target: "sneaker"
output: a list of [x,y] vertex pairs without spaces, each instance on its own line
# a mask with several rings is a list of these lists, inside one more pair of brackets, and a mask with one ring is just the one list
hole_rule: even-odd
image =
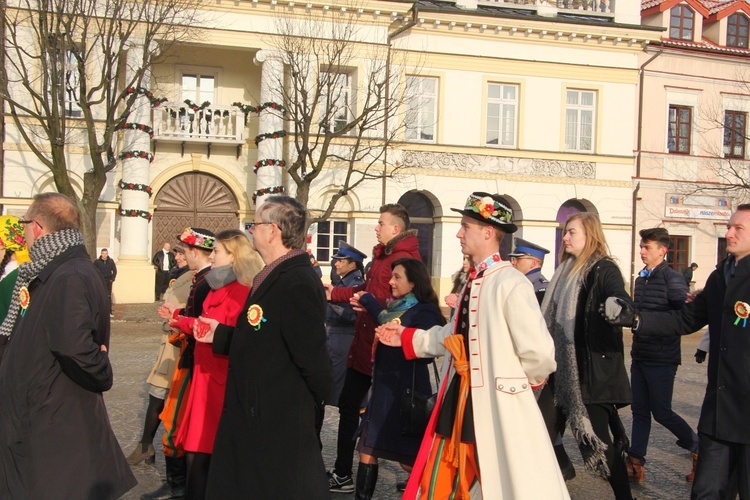
[[350,493],[354,491],[354,483],[351,475],[340,477],[335,472],[331,471],[327,472],[329,487],[330,492],[337,493]]

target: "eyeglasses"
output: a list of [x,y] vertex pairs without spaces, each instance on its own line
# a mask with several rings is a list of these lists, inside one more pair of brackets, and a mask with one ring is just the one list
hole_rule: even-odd
[[19,223],[22,224],[26,225],[30,224],[35,223],[41,228],[43,229],[43,227],[37,221],[33,220],[20,220],[19,218]]
[[275,224],[275,222],[252,222],[247,224],[247,229],[249,232],[253,232],[256,228],[257,226],[262,225]]

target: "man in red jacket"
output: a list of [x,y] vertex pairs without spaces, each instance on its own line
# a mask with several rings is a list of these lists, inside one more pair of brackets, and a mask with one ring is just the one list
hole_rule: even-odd
[[[339,424],[337,442],[337,457],[333,471],[329,472],[329,488],[332,493],[350,493],[355,489],[352,474],[355,443],[354,436],[359,424],[359,408],[370,387],[372,380],[372,346],[376,321],[364,311],[358,313],[355,325],[355,332],[348,356],[346,374],[344,384],[339,400]],[[375,231],[379,244],[374,247],[372,264],[365,284],[355,287],[344,288],[327,285],[327,297],[332,302],[343,302],[348,303],[353,294],[363,290],[371,294],[385,306],[385,301],[390,295],[391,264],[398,259],[408,257],[420,259],[416,230],[409,230],[409,217],[405,208],[398,204],[385,204],[380,209],[380,216]],[[377,476],[377,464],[360,464],[359,475]]]

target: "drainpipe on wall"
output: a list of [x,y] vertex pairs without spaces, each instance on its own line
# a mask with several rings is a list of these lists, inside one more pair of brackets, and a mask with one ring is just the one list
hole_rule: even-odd
[[[412,15],[409,21],[391,33],[389,32],[387,36],[386,78],[385,87],[386,109],[384,120],[384,137],[387,141],[389,127],[390,101],[391,60],[392,39],[416,25],[418,10],[416,4],[412,9]],[[381,205],[386,204],[387,184],[387,156],[388,146],[387,143],[383,156],[383,170],[381,194]]]
[[[0,89],[0,198],[4,197],[4,164],[5,157],[4,153],[5,133],[5,101],[4,97],[5,88]],[[0,10],[0,43],[4,43],[6,36],[6,32],[5,5]],[[0,50],[0,65],[5,69],[6,60],[5,49]],[[4,207],[2,203],[0,203],[0,213],[4,213]]]
[[[660,50],[639,67],[639,91],[638,112],[636,166],[636,179],[640,179],[641,173],[642,139],[644,83],[645,68],[664,52]],[[637,221],[637,204],[639,200],[638,194],[640,189],[640,182],[638,182],[633,192],[632,203],[632,218],[631,245],[630,286],[631,296],[634,292],[635,260]]]

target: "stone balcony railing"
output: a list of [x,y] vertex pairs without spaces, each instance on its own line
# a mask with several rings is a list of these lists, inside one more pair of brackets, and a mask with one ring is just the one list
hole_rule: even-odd
[[480,3],[485,3],[490,5],[494,4],[511,5],[524,5],[531,6],[540,5],[552,7],[562,10],[580,10],[592,12],[596,12],[609,14],[614,13],[614,8],[615,0],[480,0]]
[[245,143],[246,138],[245,127],[245,116],[242,110],[235,106],[211,105],[205,108],[195,110],[190,106],[184,103],[172,103],[166,102],[153,109],[154,140],[158,141],[179,142],[191,142],[240,145]]

